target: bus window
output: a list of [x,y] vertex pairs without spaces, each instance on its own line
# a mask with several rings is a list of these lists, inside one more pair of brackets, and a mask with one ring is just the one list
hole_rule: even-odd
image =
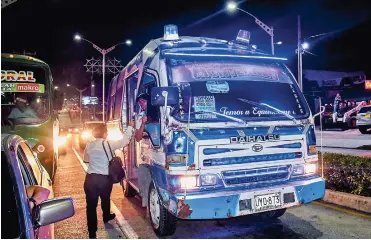
[[108,109],[108,120],[112,120],[113,118],[114,109],[115,103],[116,87],[117,83],[117,77],[114,77],[114,78],[111,84],[110,89],[110,93]]
[[47,68],[24,64],[7,62],[2,62],[1,79],[1,115],[6,119],[1,122],[4,124],[37,124],[45,121],[49,118],[50,114],[49,88],[50,74]]

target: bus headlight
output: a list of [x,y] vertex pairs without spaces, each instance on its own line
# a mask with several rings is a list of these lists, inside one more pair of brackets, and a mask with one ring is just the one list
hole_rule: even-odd
[[218,176],[214,174],[205,174],[200,176],[200,180],[201,186],[209,186],[216,185],[218,182]]
[[317,171],[317,163],[306,163],[305,166],[305,174],[308,175],[315,174]]
[[295,176],[300,175],[304,175],[305,169],[304,164],[297,164],[299,165],[294,165],[293,168],[292,175]]
[[317,173],[317,162],[312,162],[310,163],[301,164],[295,165],[293,167],[292,176],[307,175],[312,175]]
[[195,176],[184,176],[180,177],[180,182],[181,188],[193,188],[197,186],[197,177]]

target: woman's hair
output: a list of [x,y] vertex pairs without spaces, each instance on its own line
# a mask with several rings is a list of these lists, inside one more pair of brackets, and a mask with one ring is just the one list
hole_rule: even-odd
[[107,134],[107,129],[106,124],[101,124],[97,126],[93,129],[93,136],[96,138],[104,138],[104,135]]

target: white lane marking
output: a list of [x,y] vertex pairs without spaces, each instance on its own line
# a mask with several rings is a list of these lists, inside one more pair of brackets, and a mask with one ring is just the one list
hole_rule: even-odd
[[[140,238],[138,236],[130,225],[123,216],[115,204],[114,204],[111,199],[111,210],[116,214],[116,218],[117,224],[125,236],[129,239],[136,239]],[[72,149],[79,161],[85,172],[87,172],[88,167],[87,166],[83,161],[83,160],[78,153],[74,147],[72,147]]]

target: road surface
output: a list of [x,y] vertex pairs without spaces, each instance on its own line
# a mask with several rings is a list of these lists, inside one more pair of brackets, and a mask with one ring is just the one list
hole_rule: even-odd
[[[177,231],[171,238],[371,238],[371,216],[355,212],[332,205],[317,202],[311,204],[289,209],[284,216],[276,220],[266,221],[256,217],[243,217],[218,221],[179,221]],[[82,153],[77,144],[77,136],[74,137],[73,142],[66,155],[61,157],[56,177],[55,188],[56,196],[72,196],[76,201],[77,211],[75,216],[55,225],[55,238],[87,238],[85,207],[83,184],[85,173],[80,161]],[[146,210],[141,207],[141,202],[139,198],[132,198],[128,199],[123,196],[122,187],[116,183],[111,197],[114,204],[111,208],[119,218],[104,226],[102,222],[100,209],[98,206],[99,225],[98,238],[124,238],[123,230],[132,238],[156,238],[150,226]]]

